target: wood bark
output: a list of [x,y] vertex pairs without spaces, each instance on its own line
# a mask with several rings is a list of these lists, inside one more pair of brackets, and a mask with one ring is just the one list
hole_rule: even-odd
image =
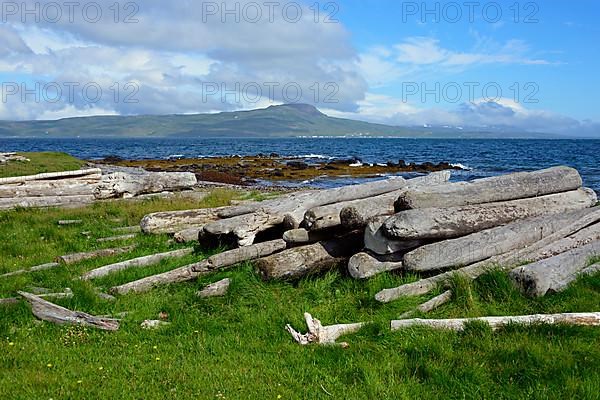
[[540,297],[550,293],[554,293],[562,291],[568,287],[568,285],[577,279],[581,271],[587,267],[590,259],[600,254],[600,241],[596,241],[579,248],[574,249],[562,254],[524,266],[514,269],[509,275],[517,287],[525,294],[532,297]]
[[142,219],[140,225],[144,233],[153,234],[173,234],[188,228],[194,228],[218,220],[218,213],[224,208],[205,208],[207,209],[186,210],[182,211],[160,212],[147,215]]
[[408,190],[399,197],[396,203],[396,211],[420,208],[454,207],[499,202],[528,198],[576,190],[582,186],[582,180],[577,170],[567,167],[557,167],[539,171],[518,173],[476,180],[469,182],[454,183],[449,185],[411,190]]
[[293,280],[301,278],[309,274],[321,272],[329,269],[348,261],[349,257],[362,247],[362,239],[360,234],[356,233],[352,233],[343,237],[330,240],[325,242],[321,242],[311,245],[293,248],[284,251],[258,260],[255,264],[261,276],[265,280]]
[[94,168],[88,169],[72,171],[57,172],[51,173],[44,173],[33,175],[17,177],[0,178],[0,185],[15,184],[33,181],[41,181],[63,179],[68,178],[85,177],[91,175],[97,175],[102,173],[101,169]]
[[423,246],[406,254],[404,258],[404,265],[407,270],[423,272],[428,271],[436,271],[458,266],[470,265],[497,255],[503,254],[515,249],[524,248],[560,230],[565,226],[573,223],[585,215],[580,211],[539,217],[518,221],[502,226],[489,229],[456,239],[452,239]]
[[129,198],[144,194],[160,193],[166,191],[172,191],[192,188],[198,183],[195,174],[187,173],[153,172],[153,173],[138,175],[132,175],[125,173],[115,173],[105,176],[102,181],[94,190],[94,194],[97,199]]
[[71,265],[87,260],[104,257],[109,257],[124,254],[129,252],[133,250],[136,246],[126,246],[128,247],[106,249],[96,250],[95,251],[78,253],[57,257],[57,262],[67,265]]
[[421,240],[404,240],[390,239],[385,235],[383,225],[391,217],[387,216],[380,216],[369,219],[367,223],[364,234],[364,240],[365,248],[378,255],[386,255],[398,253],[405,253],[426,244],[428,242]]
[[489,317],[457,319],[418,319],[396,320],[391,322],[391,328],[393,331],[415,327],[426,327],[436,329],[459,331],[463,331],[466,325],[473,322],[480,322],[488,324],[492,330],[497,330],[508,325],[515,324],[528,326],[541,324],[552,325],[594,326],[600,326],[600,313],[593,313],[552,314],[531,315],[521,316]]
[[256,244],[252,246],[230,250],[213,256],[200,262],[182,267],[160,274],[144,278],[139,280],[115,287],[111,288],[111,293],[121,294],[146,292],[157,286],[188,281],[192,280],[200,276],[245,262],[269,255],[282,250],[286,248],[286,243],[280,239],[273,241]]
[[203,289],[197,292],[197,296],[201,298],[221,297],[226,295],[231,283],[230,279],[227,278],[214,283],[207,286]]
[[367,279],[381,273],[391,271],[402,269],[403,265],[402,261],[388,261],[380,260],[374,256],[368,253],[358,253],[351,257],[348,263],[348,270],[351,276],[356,279]]
[[199,242],[199,235],[202,230],[202,226],[197,227],[188,228],[178,232],[174,234],[174,238],[177,243],[182,243]]
[[294,330],[290,324],[286,325],[286,329],[292,336],[295,341],[301,345],[317,344],[322,345],[339,345],[343,347],[348,347],[348,344],[344,342],[340,343],[336,343],[336,341],[339,337],[359,331],[365,324],[364,323],[342,324],[327,326],[323,326],[321,322],[317,319],[314,319],[311,314],[305,312],[304,316],[308,329],[308,333],[302,334]]
[[516,220],[551,214],[556,214],[592,207],[598,201],[595,192],[590,189],[579,189],[574,191],[532,198],[477,205],[459,207],[416,209],[403,211],[388,219],[383,225],[383,231],[386,237],[402,240],[445,239],[463,236],[473,233],[505,224]]
[[158,264],[159,263],[166,259],[184,257],[193,253],[194,249],[192,248],[182,249],[168,252],[155,254],[137,258],[97,268],[86,273],[80,278],[83,280],[88,280],[103,277],[115,272],[132,268],[140,268]]
[[4,210],[16,208],[38,208],[61,207],[74,207],[87,205],[92,203],[96,200],[93,195],[79,195],[75,196],[56,196],[32,197],[0,198],[0,210]]
[[102,318],[76,311],[72,311],[65,308],[49,302],[39,297],[29,293],[20,291],[17,293],[27,300],[31,305],[33,314],[38,318],[42,320],[58,324],[81,325],[109,331],[115,331],[119,329],[119,321],[114,319]]
[[600,220],[600,209],[596,207],[585,211],[583,215],[579,220],[548,236],[525,249],[518,249],[459,269],[455,271],[450,271],[412,283],[403,285],[390,289],[385,289],[378,293],[375,298],[381,302],[390,302],[402,297],[424,295],[435,289],[439,285],[446,285],[453,276],[457,275],[472,280],[476,279],[480,276],[494,269],[500,269],[508,271],[512,269],[517,265],[529,259],[540,250],[553,243],[573,234],[590,225],[595,223]]

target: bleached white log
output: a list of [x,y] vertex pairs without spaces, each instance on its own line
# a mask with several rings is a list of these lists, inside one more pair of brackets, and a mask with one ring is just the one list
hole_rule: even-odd
[[557,167],[539,171],[511,174],[465,182],[455,183],[443,186],[416,189],[408,190],[399,197],[395,205],[398,211],[407,209],[426,208],[454,207],[499,202],[528,198],[576,190],[582,186],[582,180],[577,170],[567,167]]
[[551,214],[557,214],[591,207],[597,203],[597,197],[594,191],[590,189],[580,189],[573,191],[532,198],[485,204],[457,207],[416,209],[403,211],[388,219],[383,225],[384,236],[401,240],[442,239],[458,237],[505,224],[516,220]]
[[594,326],[600,326],[600,313],[594,312],[590,313],[552,314],[544,314],[520,316],[490,317],[455,319],[414,319],[396,320],[391,322],[391,329],[394,331],[414,327],[426,327],[436,329],[459,331],[464,330],[466,325],[473,322],[480,322],[488,324],[492,330],[497,330],[505,326],[515,324],[528,326],[541,324],[550,325]]
[[16,177],[0,178],[0,185],[20,183],[28,182],[33,181],[40,181],[62,179],[67,178],[84,177],[90,175],[97,175],[102,173],[100,169],[93,168],[91,169],[86,169],[82,170],[70,171],[48,173],[44,173],[26,176]]
[[86,273],[80,278],[83,280],[88,280],[103,277],[115,272],[132,268],[140,268],[158,264],[159,263],[166,259],[184,257],[193,253],[194,249],[192,248],[188,248],[141,257],[97,268]]
[[205,209],[201,209],[177,211],[165,212],[160,212],[147,215],[142,219],[140,225],[144,233],[153,234],[173,234],[188,228],[193,228],[204,225],[210,222],[218,220],[218,212],[224,208],[209,208]]
[[404,240],[390,239],[385,235],[383,225],[389,218],[389,216],[378,216],[368,220],[365,228],[364,239],[365,248],[378,255],[387,255],[397,253],[404,253],[426,244],[426,242],[419,240]]
[[231,280],[228,278],[224,279],[209,285],[200,291],[197,292],[197,296],[201,298],[220,297],[225,296],[230,286]]
[[202,230],[202,226],[198,226],[200,227],[196,227],[185,229],[174,234],[174,240],[178,243],[183,243],[198,242],[199,238],[199,235]]
[[116,248],[96,250],[88,252],[76,253],[68,255],[57,257],[57,262],[62,263],[60,264],[70,265],[95,258],[108,257],[119,255],[132,251],[136,246],[128,246],[126,247]]
[[600,240],[600,223],[596,223],[573,234],[567,237],[557,241],[539,250],[528,257],[528,260],[533,262],[541,260],[561,254],[573,249],[581,247],[595,241]]
[[159,320],[145,320],[140,324],[140,328],[148,330],[153,329],[157,329],[166,326],[170,325],[170,323],[165,321]]
[[304,316],[308,329],[307,334],[302,334],[294,330],[290,324],[286,325],[286,329],[292,336],[295,341],[301,345],[317,344],[322,345],[339,345],[343,347],[348,347],[348,344],[344,342],[340,343],[336,343],[336,340],[342,336],[354,333],[360,330],[366,323],[338,324],[339,325],[323,326],[322,323],[318,319],[314,319],[311,314],[305,312]]
[[102,318],[93,316],[82,312],[72,311],[65,308],[49,302],[39,297],[29,293],[19,291],[18,294],[27,300],[31,305],[33,314],[38,318],[42,320],[58,324],[80,325],[87,326],[103,330],[114,331],[119,330],[119,321],[115,319]]
[[58,223],[59,226],[78,225],[83,223],[83,221],[81,220],[62,220],[58,221]]
[[432,311],[447,303],[452,299],[453,293],[450,289],[441,294],[422,304],[418,306],[415,310],[409,311],[401,315],[399,319],[406,319],[408,318],[417,312],[423,313],[427,313]]
[[596,241],[579,248],[577,248],[556,256],[514,269],[509,275],[511,279],[520,290],[525,294],[532,297],[540,297],[550,293],[554,293],[559,292],[567,288],[569,284],[576,280],[581,272],[588,266],[589,260],[593,257],[600,255],[600,241]]
[[103,177],[103,179],[94,190],[94,196],[98,199],[125,198],[129,198],[144,194],[158,193],[192,188],[198,183],[195,174],[189,173],[154,172],[135,176],[130,174],[117,172]]
[[83,181],[69,180],[69,182],[59,181],[36,181],[19,184],[4,185],[0,185],[0,198],[39,197],[72,196],[93,195],[94,188],[96,183],[87,183]]
[[57,196],[35,197],[0,198],[0,209],[4,209],[4,210],[16,208],[38,208],[61,207],[74,207],[87,205],[92,203],[96,200],[93,195],[78,195],[76,196]]
[[128,240],[133,239],[138,235],[136,234],[124,234],[126,235],[121,235],[110,237],[96,239],[98,243],[112,242],[119,241],[124,241]]
[[287,231],[283,234],[283,239],[291,246],[310,244],[329,239],[331,239],[334,234],[332,231],[328,230],[312,231],[308,231],[303,228],[296,229]]
[[37,266],[32,267],[28,269],[24,269],[7,273],[2,275],[0,275],[0,278],[9,277],[23,274],[27,273],[43,271],[44,270],[48,270],[59,266],[59,264],[54,262],[53,263],[49,263]]
[[381,273],[391,271],[402,269],[403,265],[402,261],[382,261],[368,253],[358,253],[351,257],[348,263],[348,270],[351,276],[356,279],[367,279]]

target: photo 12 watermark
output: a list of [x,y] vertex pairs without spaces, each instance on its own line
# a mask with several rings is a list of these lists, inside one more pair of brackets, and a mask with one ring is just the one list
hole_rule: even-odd
[[424,23],[456,23],[463,22],[474,23],[478,21],[483,21],[487,23],[494,24],[504,20],[511,21],[514,23],[532,24],[539,23],[539,14],[540,8],[539,3],[530,1],[526,2],[503,3],[492,1],[479,2],[475,1],[457,2],[453,1],[445,2],[429,2],[403,1],[401,4],[401,19],[404,24],[413,21]]
[[97,23],[101,21],[108,21],[116,23],[130,24],[139,23],[138,15],[140,10],[139,3],[130,1],[121,3],[119,2],[114,2],[103,4],[94,1],[86,2],[71,1],[63,2],[36,2],[30,3],[15,1],[2,1],[0,4],[0,21],[4,23],[17,21],[23,23],[48,23],[52,24],[67,23],[74,24],[82,21],[88,23]]
[[402,94],[402,102],[407,103],[446,103],[455,104],[468,102],[469,103],[474,103],[480,100],[487,102],[496,102],[502,99],[512,99],[515,103],[530,104],[536,104],[540,103],[538,96],[540,92],[540,88],[537,82],[514,82],[505,86],[497,82],[436,82],[430,83],[420,82],[403,82],[401,86]]
[[89,105],[105,102],[128,104],[135,104],[139,103],[138,94],[140,90],[139,84],[135,82],[114,82],[109,85],[103,86],[96,82],[37,82],[33,83],[15,82],[2,82],[1,87],[1,101],[5,104],[13,101],[17,101],[25,104],[30,103],[59,103],[64,102],[70,104],[80,102]]
[[237,82],[233,83],[219,82],[202,82],[201,87],[202,103],[219,102],[226,104],[232,103],[239,104],[243,103],[248,104],[257,104],[263,102],[270,102],[281,101],[285,103],[292,104],[306,102],[317,104],[335,104],[339,103],[338,95],[340,90],[339,85],[334,82],[314,82],[308,85],[304,85],[297,82]]
[[266,2],[216,2],[206,1],[200,3],[202,18],[203,23],[213,22],[230,23],[239,23],[243,22],[248,23],[274,23],[281,20],[290,23],[297,23],[303,20],[309,20],[315,23],[339,23],[337,16],[340,10],[339,4],[335,2],[326,2],[322,3],[314,2],[307,6],[301,3],[292,1],[288,2],[276,2],[272,1]]

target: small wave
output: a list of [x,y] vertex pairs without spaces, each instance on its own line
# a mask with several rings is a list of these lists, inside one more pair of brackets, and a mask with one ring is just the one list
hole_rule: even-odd
[[291,156],[291,158],[298,159],[326,159],[330,160],[334,158],[329,156],[318,154],[307,154],[305,155],[301,155]]
[[473,169],[473,168],[466,166],[460,163],[451,163],[450,165],[453,167],[458,168],[469,171],[472,171]]
[[185,155],[181,154],[177,154],[173,155],[170,155],[166,158],[170,160],[175,159],[181,159],[185,157]]
[[362,162],[358,161],[354,163],[349,165],[349,167],[362,167],[364,164]]

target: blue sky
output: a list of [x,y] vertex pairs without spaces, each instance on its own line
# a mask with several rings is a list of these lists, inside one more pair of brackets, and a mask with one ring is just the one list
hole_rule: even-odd
[[[416,126],[429,125],[503,129],[600,136],[600,112],[594,97],[600,90],[598,46],[600,31],[594,20],[600,13],[600,6],[595,1],[492,1],[420,2],[339,0],[334,2],[282,1],[269,8],[266,2],[245,0],[203,1],[194,0],[126,2],[107,0],[92,2],[100,8],[84,8],[90,2],[82,1],[77,9],[69,9],[61,2],[28,0],[24,2],[3,3],[0,27],[0,78],[2,82],[1,120],[51,119],[89,115],[127,115],[214,112],[258,108],[289,102],[310,102],[329,115],[399,125]],[[334,21],[326,19],[334,11]]]

